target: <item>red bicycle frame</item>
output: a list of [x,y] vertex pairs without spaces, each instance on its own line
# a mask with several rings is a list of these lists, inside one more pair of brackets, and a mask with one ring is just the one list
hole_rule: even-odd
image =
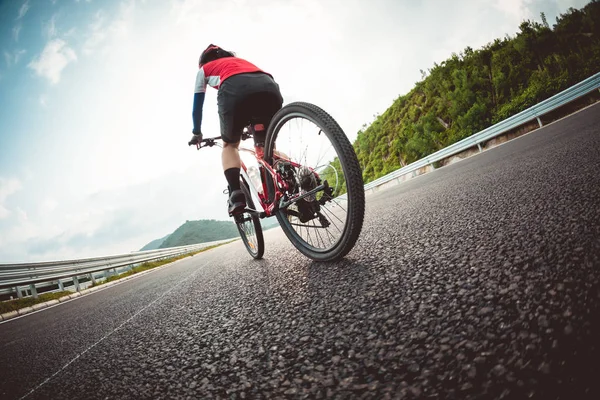
[[[259,170],[261,179],[262,191],[254,190],[265,213],[265,217],[273,216],[278,208],[278,205],[283,196],[283,192],[290,189],[288,183],[284,180],[276,172],[270,164],[264,160],[264,148],[258,146],[254,146],[254,152],[250,149],[240,147],[238,150],[247,152],[253,155],[259,164]],[[273,155],[273,165],[278,160],[282,160],[287,162],[296,169],[301,165],[278,155]],[[248,170],[245,164],[241,160],[241,165],[243,172],[244,178],[250,186],[254,185],[249,177]],[[249,134],[242,135],[242,141],[253,136],[255,132],[253,125],[247,127]],[[272,184],[269,188],[269,178]],[[270,193],[272,191],[275,193]]]
[[[258,162],[262,188],[262,192],[257,189],[250,178],[247,167],[241,159],[241,169],[240,173],[249,186],[251,194],[255,194],[264,212],[264,214],[255,210],[251,210],[257,212],[261,218],[274,216],[279,206],[279,202],[284,197],[284,192],[290,190],[289,184],[278,174],[269,163],[264,160],[264,147],[254,146],[254,150],[247,148],[240,147],[239,151],[247,152],[253,155]],[[221,137],[203,139],[202,142],[197,144],[197,148],[207,147],[211,147],[215,145],[221,146],[215,142]],[[242,134],[241,141],[253,137],[255,131],[253,125],[248,125]],[[274,164],[278,160],[285,161],[295,168],[300,168],[302,165],[280,156],[279,154],[273,154]],[[289,204],[299,198],[308,196],[312,192],[316,192],[323,189],[326,185],[321,185],[308,193],[300,194],[291,199]],[[320,176],[313,168],[308,167],[317,178]],[[269,185],[269,179],[272,186]]]

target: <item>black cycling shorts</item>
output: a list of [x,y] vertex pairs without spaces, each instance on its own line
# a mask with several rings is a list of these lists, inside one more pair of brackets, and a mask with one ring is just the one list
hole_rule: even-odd
[[278,85],[269,74],[262,73],[245,73],[232,76],[225,80],[219,87],[217,98],[222,140],[227,143],[236,143],[240,141],[242,131],[249,123],[266,125],[263,135],[255,135],[255,143],[264,142],[264,135],[272,117],[282,106],[283,100]]

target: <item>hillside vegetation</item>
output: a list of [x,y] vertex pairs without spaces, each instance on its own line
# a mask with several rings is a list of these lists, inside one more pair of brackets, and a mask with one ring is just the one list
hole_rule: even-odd
[[423,79],[407,94],[396,99],[387,110],[359,132],[354,144],[363,172],[365,182],[371,181],[473,134],[529,107],[600,71],[600,0],[593,0],[581,9],[570,9],[556,18],[556,23],[551,28],[542,12],[541,22],[523,21],[516,36],[497,39],[477,51],[469,47],[427,71],[422,71]]
[[177,229],[161,244],[160,248],[165,248],[221,240],[231,238],[238,237],[239,233],[235,224],[231,221],[202,220],[196,221],[187,221]]

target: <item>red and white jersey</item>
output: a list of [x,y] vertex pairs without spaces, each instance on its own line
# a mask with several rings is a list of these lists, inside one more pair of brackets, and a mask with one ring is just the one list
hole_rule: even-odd
[[204,64],[199,70],[197,74],[194,93],[202,93],[206,92],[207,84],[214,88],[218,89],[223,82],[228,78],[234,75],[245,73],[264,72],[253,64],[243,59],[236,57],[224,57]]

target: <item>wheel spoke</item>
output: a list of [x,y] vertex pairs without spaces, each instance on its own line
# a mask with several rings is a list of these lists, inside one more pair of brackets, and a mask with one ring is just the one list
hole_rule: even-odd
[[[325,246],[325,242],[323,240],[319,231],[319,230],[320,229],[315,229],[316,234],[320,240],[321,244],[324,246]],[[313,221],[313,226],[315,226],[315,228],[317,228],[315,223],[313,219],[312,223]]]
[[[332,211],[325,207],[323,207],[322,210],[329,215],[330,215],[336,218],[340,223],[344,224],[344,221],[343,221]],[[331,221],[330,221],[330,222],[334,223]]]
[[[336,224],[330,220],[331,225],[335,226],[335,227],[341,235],[342,232]],[[328,215],[332,215],[330,211],[326,210],[324,210]],[[340,220],[340,221],[343,225],[343,221]],[[337,216],[333,215],[334,216],[337,218]],[[339,218],[338,219],[339,221]]]

